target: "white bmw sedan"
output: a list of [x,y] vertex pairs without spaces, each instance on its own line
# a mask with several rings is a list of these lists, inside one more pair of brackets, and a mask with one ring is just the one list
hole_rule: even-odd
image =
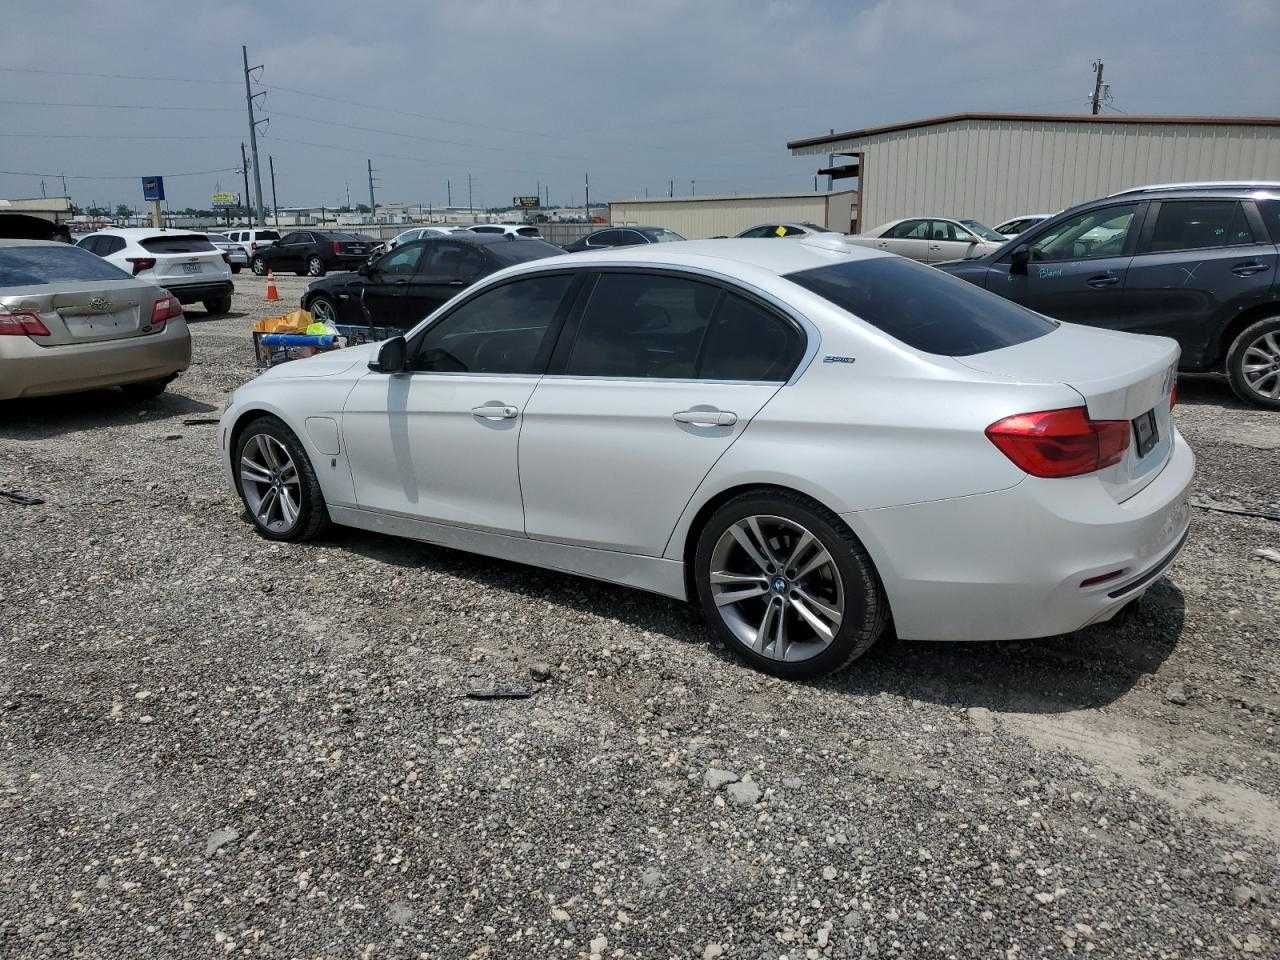
[[697,602],[728,645],[763,670],[791,678],[841,668],[867,650],[891,623],[902,638],[933,640],[1029,638],[1065,633],[1108,618],[1144,592],[1173,561],[1188,531],[1186,495],[1195,459],[1172,421],[1175,342],[1055,322],[945,273],[899,257],[814,237],[776,245],[734,239],[646,245],[534,261],[490,275],[399,338],[280,365],[235,392],[218,431],[226,474],[262,536],[279,541],[315,537],[330,521],[578,574]]

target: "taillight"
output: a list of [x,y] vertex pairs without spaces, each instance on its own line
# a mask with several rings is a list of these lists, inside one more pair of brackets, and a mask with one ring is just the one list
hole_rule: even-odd
[[225,264],[230,264],[230,253],[224,250],[221,254],[223,260]]
[[251,241],[250,245],[251,249],[251,253],[256,252],[258,245],[255,241]]
[[333,254],[338,255],[342,253],[342,244],[335,240],[332,244],[332,250]]
[[1177,400],[1177,383],[1176,378],[1171,388],[1169,403],[1170,411],[1175,407]]
[[0,306],[0,336],[20,336],[39,337],[50,336],[50,332],[36,312],[27,311],[9,312]]
[[140,272],[154,268],[157,261],[153,258],[125,258],[132,266],[133,275],[137,276]]
[[1132,425],[1126,420],[1090,420],[1084,406],[1064,409],[1018,414],[993,423],[985,432],[990,441],[1019,468],[1034,476],[1048,478],[1070,477],[1091,473],[1120,462],[1129,446]]
[[156,299],[153,304],[150,326],[154,332],[164,328],[168,320],[183,316],[183,311],[180,302],[171,293]]

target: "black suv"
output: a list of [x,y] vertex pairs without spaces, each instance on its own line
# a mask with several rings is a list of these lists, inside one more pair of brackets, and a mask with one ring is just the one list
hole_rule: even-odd
[[353,233],[304,230],[288,233],[270,245],[256,250],[250,263],[252,271],[259,276],[265,275],[269,269],[273,271],[293,271],[301,275],[322,276],[329,270],[350,270],[367,261],[377,245],[369,238]]
[[1224,372],[1241,400],[1280,410],[1280,285],[1277,281],[1280,234],[1280,183],[1171,184],[1137,188],[1071,208],[1033,227],[997,251],[980,258],[939,264],[939,268],[1056,319],[1129,332],[1169,336],[1181,344],[1180,369],[1189,372]]

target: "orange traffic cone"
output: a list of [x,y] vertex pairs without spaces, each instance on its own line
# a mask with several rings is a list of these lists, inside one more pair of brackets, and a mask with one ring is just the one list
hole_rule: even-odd
[[267,277],[267,283],[265,297],[265,302],[271,302],[278,301],[280,298],[272,270],[268,270]]

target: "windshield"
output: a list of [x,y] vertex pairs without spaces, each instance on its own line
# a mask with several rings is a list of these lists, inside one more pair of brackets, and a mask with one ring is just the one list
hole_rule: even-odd
[[107,261],[79,247],[62,245],[52,246],[9,247],[0,248],[0,287],[16,287],[74,280],[114,280],[129,279],[130,275]]
[[811,222],[801,222],[800,225],[814,232],[824,233],[829,232],[834,232],[829,229]]
[[970,219],[963,219],[958,221],[960,223],[983,239],[1001,243],[1005,242],[1006,238],[991,228],[978,221]]
[[681,241],[687,239],[674,231],[663,229],[653,230],[641,231],[650,241],[655,243]]
[[862,260],[852,260],[786,275],[789,279],[911,347],[934,355],[965,356],[1007,347],[1043,336],[1055,329],[1058,324],[1004,298],[932,267],[899,257],[879,257]]

